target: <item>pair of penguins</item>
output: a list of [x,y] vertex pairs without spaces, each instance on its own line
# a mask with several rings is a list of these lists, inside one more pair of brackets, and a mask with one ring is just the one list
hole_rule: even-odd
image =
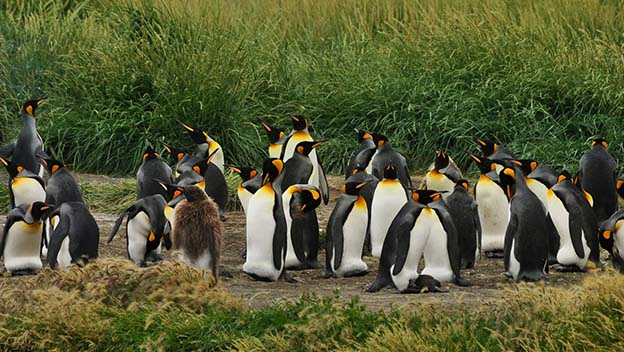
[[[98,257],[99,229],[95,220],[84,203],[79,185],[61,162],[51,159],[43,149],[43,142],[36,129],[35,110],[43,104],[44,99],[27,100],[22,106],[21,115],[23,125],[16,142],[0,148],[0,161],[9,173],[10,210],[0,240],[0,252],[3,258],[4,270],[14,274],[32,274],[42,268],[41,255],[43,254],[52,268],[66,267],[72,263],[78,263]],[[42,179],[45,168],[50,176],[46,181]],[[7,160],[10,155],[13,160]]]

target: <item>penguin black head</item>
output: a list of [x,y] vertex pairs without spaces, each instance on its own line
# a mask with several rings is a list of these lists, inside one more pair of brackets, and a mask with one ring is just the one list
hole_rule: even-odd
[[515,178],[517,177],[516,172],[513,168],[506,167],[500,171],[499,176],[501,184],[506,195],[509,201],[515,193],[515,182],[516,184]]
[[0,158],[0,163],[2,163],[5,167],[11,178],[15,178],[18,174],[22,172],[24,169],[23,167],[9,160],[2,158]]
[[182,123],[182,126],[189,135],[193,140],[195,144],[200,144],[209,143],[213,140],[209,137],[208,133],[197,128]]
[[378,149],[379,148],[388,141],[388,138],[386,136],[379,134],[374,134],[373,136],[373,140]]
[[[30,219],[25,219],[27,223],[30,223],[39,222],[45,213],[50,210],[54,207],[50,205],[40,201],[38,201],[33,203],[29,206],[29,209]],[[28,214],[26,217],[29,218]]]
[[198,174],[200,175],[204,175],[208,167],[215,155],[219,150],[219,148],[217,148],[207,157],[209,158],[200,161],[195,164],[194,165],[192,169]]
[[455,183],[455,187],[461,187],[465,189],[466,190],[468,190],[469,186],[469,182],[468,181],[464,179],[460,179]]
[[308,127],[308,123],[306,117],[302,115],[290,115],[291,121],[292,119],[293,130],[297,131],[301,131],[306,129]]
[[392,163],[388,163],[384,169],[383,174],[383,178],[392,180],[397,179],[397,172],[395,167]]
[[512,163],[520,167],[520,168],[525,175],[528,175],[537,168],[538,164],[539,165],[537,161],[530,159],[522,159],[518,160],[510,160]]
[[484,139],[476,139],[477,142],[480,146],[482,153],[482,155],[486,157],[489,156],[493,154],[497,151],[499,145],[496,143],[492,141]]
[[450,161],[449,157],[444,151],[440,150],[441,151],[436,151],[436,157],[434,162],[434,166],[435,170],[439,170],[444,168],[448,166]]
[[557,183],[568,181],[572,182],[573,181],[573,177],[572,176],[567,170],[563,170],[558,176]]
[[341,189],[342,192],[349,195],[358,195],[362,188],[367,185],[370,181],[365,181],[367,182],[348,182],[343,185]]
[[595,138],[597,139],[593,139],[592,144],[591,143],[592,148],[598,146],[604,147],[606,149],[608,148],[608,144],[606,140],[607,139],[601,138]]
[[181,190],[188,202],[193,202],[205,200],[209,199],[205,191],[201,188],[195,185],[187,185],[189,186],[177,187]]
[[282,171],[283,167],[283,163],[281,159],[277,158],[268,158],[263,164],[263,168],[262,185],[272,182],[279,176]]
[[242,181],[245,182],[254,177],[258,174],[257,170],[251,167],[239,167],[227,164],[223,165],[227,167],[231,170],[231,171],[237,174],[241,177]]
[[325,141],[304,141],[299,143],[298,143],[295,149],[298,153],[302,155],[307,156],[312,152],[312,150]]
[[426,205],[432,202],[434,202],[440,199],[441,197],[441,192],[432,190],[414,190],[411,196],[413,200],[424,205]]
[[358,174],[359,173],[367,173],[366,168],[367,167],[359,164],[357,164],[353,169],[351,176]]
[[470,158],[476,163],[482,174],[485,174],[491,171],[496,170],[496,165],[493,161],[489,159],[484,157],[480,157],[473,154],[469,154]]
[[57,160],[47,159],[45,159],[41,158],[40,161],[43,166],[47,169],[50,175],[52,175],[62,168],[64,168],[64,164]]
[[40,99],[29,100],[23,103],[21,110],[21,112],[33,118],[35,114],[35,110],[40,106],[41,106],[46,98],[45,97]]
[[616,184],[616,188],[618,195],[622,198],[624,198],[624,175],[622,175],[617,179]]
[[370,133],[364,130],[358,130],[356,129],[358,140],[359,143],[361,144],[363,141],[368,140],[374,140],[373,134]]
[[301,195],[301,205],[299,209],[302,212],[307,212],[311,211],[315,209],[320,205],[321,201],[321,195],[319,191],[316,187],[308,185],[295,185],[294,192],[299,192]]
[[183,150],[172,147],[164,143],[162,143],[163,146],[165,150],[166,151],[173,156],[176,160],[178,162],[182,160],[186,154]]
[[155,179],[154,180],[158,182],[165,191],[166,194],[165,199],[167,202],[171,202],[172,200],[176,199],[182,195],[183,194],[183,190],[181,186],[179,186],[172,184],[162,182]]
[[274,144],[284,137],[284,130],[270,125],[261,119],[259,117],[258,120],[263,127],[271,144]]
[[143,157],[143,161],[151,160],[160,158],[159,157],[159,154],[150,146],[148,146],[143,154],[142,159]]

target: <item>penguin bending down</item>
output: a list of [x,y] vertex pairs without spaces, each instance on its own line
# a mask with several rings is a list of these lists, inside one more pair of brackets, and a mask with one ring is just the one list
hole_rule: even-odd
[[263,127],[266,133],[270,143],[268,148],[269,158],[279,158],[282,152],[282,149],[286,140],[286,137],[284,133],[284,130],[270,125],[261,119],[259,117],[258,120]]
[[310,179],[313,172],[314,166],[309,156],[312,151],[323,142],[319,141],[304,141],[297,144],[295,151],[291,158],[284,162],[284,168],[278,179],[278,182],[280,191],[284,191],[293,184],[307,184]]
[[211,271],[215,280],[219,280],[219,267],[223,236],[223,224],[220,219],[217,204],[207,196],[202,189],[194,185],[176,187],[176,191],[182,191],[186,199],[180,202],[176,207],[172,236],[173,249],[181,250],[180,259],[192,267]]
[[423,181],[423,184],[421,188],[443,192],[442,195],[445,200],[455,189],[456,182],[463,178],[461,171],[450,157],[442,150],[436,152],[436,157],[434,162],[430,167]]
[[57,208],[65,202],[83,202],[82,194],[80,187],[74,178],[60,161],[48,159],[40,159],[41,163],[46,167],[50,176],[47,181],[45,203],[54,205]]
[[347,277],[364,275],[368,273],[368,265],[361,259],[368,225],[368,209],[366,201],[360,192],[370,181],[362,182],[348,182],[343,185],[341,195],[329,218],[327,226],[325,247],[326,255],[326,263],[325,270],[322,276],[326,278],[331,277]]
[[146,260],[155,262],[163,259],[161,253],[161,242],[164,241],[166,249],[170,249],[171,245],[170,240],[170,225],[165,215],[165,210],[166,202],[162,195],[158,194],[140,199],[133,205],[124,211],[117,220],[106,243],[110,243],[116,234],[124,219],[128,217],[126,228],[127,251],[129,259],[141,266],[146,266]]
[[388,164],[393,164],[397,171],[397,176],[401,183],[405,189],[413,189],[406,160],[402,155],[394,150],[391,144],[386,136],[378,134],[374,134],[374,141],[377,147],[377,150],[370,163],[372,166],[370,173],[379,179],[383,179],[384,170]]
[[22,204],[30,204],[38,201],[43,202],[46,198],[45,183],[42,178],[26,169],[20,165],[6,159],[0,158],[0,162],[6,167],[6,169],[9,174],[9,184],[8,184],[10,200],[10,208],[12,209]]
[[608,243],[607,250],[611,255],[612,261],[614,266],[620,273],[624,273],[624,209],[620,209],[613,214],[610,218],[601,223],[599,230],[601,243]]
[[237,195],[241,204],[243,208],[244,213],[246,214],[249,201],[255,192],[260,188],[262,179],[261,176],[257,171],[257,170],[251,167],[239,167],[231,165],[224,165],[229,168],[233,172],[237,174],[241,177],[242,181],[239,185],[237,191]]
[[585,271],[589,259],[595,266],[601,266],[599,258],[598,225],[595,214],[584,194],[572,183],[570,174],[564,170],[559,177],[558,183],[549,189],[547,195],[548,209],[559,236],[559,246],[557,254],[557,262],[564,268],[570,268]]
[[382,249],[387,232],[390,225],[402,206],[406,203],[408,199],[406,190],[402,184],[397,178],[397,171],[393,164],[387,164],[383,173],[383,178],[377,185],[375,189],[371,207],[370,231],[371,239],[371,251],[373,256],[379,258],[382,253]]
[[62,269],[68,266],[72,263],[79,263],[90,259],[94,259],[98,257],[99,236],[99,228],[95,220],[89,210],[83,202],[72,201],[74,202],[65,202],[54,210],[49,216],[51,224],[51,233],[48,245],[47,260],[51,268],[55,269],[58,264]]
[[44,151],[43,146],[43,142],[37,131],[36,126],[35,112],[37,108],[43,104],[45,98],[40,99],[29,100],[24,103],[21,110],[21,116],[23,125],[18,137],[17,141],[10,145],[3,148],[4,156],[12,155],[12,161],[18,165],[23,167],[32,173],[42,177],[44,171],[43,166],[38,162],[38,157],[50,158]]
[[143,155],[143,161],[137,172],[137,200],[151,195],[158,194],[165,196],[163,188],[160,186],[159,182],[171,183],[174,181],[171,169],[168,164],[161,159],[156,151],[152,147],[148,147]]
[[468,193],[468,181],[462,179],[456,182],[453,193],[448,196],[445,201],[458,233],[459,248],[461,255],[461,266],[465,268],[473,268],[477,259],[479,258],[481,243],[481,227],[478,214],[477,204],[474,200]]
[[538,281],[544,277],[548,269],[548,237],[546,219],[541,203],[537,196],[530,191],[519,169],[504,168],[499,175],[505,193],[510,199],[510,217],[505,236],[505,252],[504,263],[506,272],[517,282],[521,280],[530,281]]
[[616,188],[616,161],[610,154],[607,149],[608,145],[605,139],[601,138],[597,138],[592,141],[592,146],[590,150],[584,153],[580,160],[579,177],[582,188],[588,192],[593,198],[593,209],[596,215],[598,222],[602,222],[611,216],[617,209],[617,202],[618,198]]
[[276,192],[273,183],[283,169],[283,163],[280,159],[269,158],[263,164],[262,186],[251,198],[246,216],[246,260],[243,266],[243,271],[254,279],[262,281],[276,281],[281,278],[291,282],[296,282],[286,272],[284,262],[287,248],[286,237],[286,222],[281,202],[280,194]]
[[[422,288],[418,281],[420,275],[431,277],[441,282],[453,282],[463,286],[470,284],[461,278],[460,271],[460,255],[458,245],[457,232],[453,221],[439,192],[428,190],[417,190],[396,216],[389,229],[384,244],[377,277],[374,283],[368,288],[367,292],[376,292],[385,287],[393,287],[404,293],[420,293]],[[425,267],[419,275],[418,266],[422,256],[424,256]]]
[[481,247],[488,257],[496,256],[496,253],[502,253],[504,247],[505,235],[510,213],[508,199],[503,190],[499,184],[499,177],[496,171],[496,164],[489,159],[470,154],[471,159],[475,161],[481,172],[480,177],[476,184],[474,189],[476,202],[478,207],[479,218],[482,230],[482,240]]
[[354,174],[353,172],[357,166],[367,169],[377,149],[371,133],[361,130],[356,130],[358,137],[358,141],[361,145],[354,155],[351,159],[348,166],[346,170],[345,180]]
[[201,160],[193,166],[193,170],[204,178],[197,185],[205,191],[207,195],[215,201],[219,208],[219,215],[221,220],[225,222],[225,216],[224,214],[228,198],[228,193],[226,180],[223,173],[212,161],[217,154],[219,150],[217,149],[210,154],[207,159]]
[[483,139],[478,139],[476,140],[480,147],[482,152],[482,156],[491,160],[496,159],[505,160],[512,159],[516,159],[515,155],[508,149],[501,145],[489,140]]
[[282,200],[283,210],[286,222],[287,248],[285,262],[286,269],[307,269],[320,268],[321,266],[317,259],[319,244],[319,229],[318,220],[315,209],[320,205],[321,199],[320,190],[312,185],[302,184],[296,184],[287,188],[282,195]]
[[205,159],[212,155],[213,155],[213,162],[223,174],[224,170],[224,153],[219,143],[209,136],[207,132],[198,129],[185,124],[181,124],[196,144],[196,149],[194,155],[201,159]]
[[3,257],[4,269],[14,275],[19,274],[33,274],[43,267],[40,256],[42,239],[44,235],[45,228],[42,223],[42,219],[47,211],[53,207],[40,201],[29,204],[22,204],[11,210],[8,214],[0,242],[0,253]]

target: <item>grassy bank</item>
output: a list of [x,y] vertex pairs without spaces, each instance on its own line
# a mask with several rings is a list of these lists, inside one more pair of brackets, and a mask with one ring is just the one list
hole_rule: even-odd
[[39,127],[51,153],[82,171],[123,174],[135,171],[146,143],[162,141],[189,148],[190,140],[179,127],[179,120],[203,127],[223,145],[228,162],[260,164],[263,157],[265,138],[255,122],[257,115],[286,128],[289,124],[286,113],[304,113],[310,117],[317,137],[331,140],[319,150],[331,172],[339,172],[354,145],[354,126],[387,133],[416,169],[424,167],[432,159],[431,148],[446,148],[461,162],[467,149],[474,150],[473,136],[484,136],[500,140],[522,155],[574,169],[589,137],[600,134],[609,138],[615,156],[623,155],[624,133],[619,127],[624,105],[622,1],[549,1],[515,2],[488,0],[439,1],[295,1],[106,0],[98,1],[59,0],[46,2],[27,0],[0,4],[0,79],[2,143],[17,136],[19,103],[27,97],[49,95],[49,103],[41,109]]
[[222,289],[214,288],[205,273],[191,269],[183,265],[169,262],[142,270],[125,260],[105,259],[88,266],[61,273],[46,269],[36,277],[24,279],[5,279],[0,281],[3,298],[0,302],[0,348],[8,350],[98,350],[103,351],[136,350],[185,350],[306,351],[353,350],[388,351],[435,350],[495,351],[514,350],[571,350],[624,351],[624,323],[622,316],[624,297],[624,277],[611,272],[589,276],[582,286],[574,288],[558,288],[522,284],[502,292],[502,301],[485,307],[430,305],[411,306],[387,311],[369,311],[356,300],[346,304],[335,299],[304,296],[299,301],[251,309]]

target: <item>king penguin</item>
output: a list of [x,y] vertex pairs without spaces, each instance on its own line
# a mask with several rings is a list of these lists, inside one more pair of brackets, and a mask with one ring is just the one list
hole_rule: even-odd
[[515,155],[508,149],[501,145],[489,140],[483,139],[477,139],[476,141],[479,145],[481,149],[483,158],[484,157],[492,160],[497,159],[503,160],[512,159],[516,159]]
[[45,183],[42,178],[26,169],[20,165],[6,159],[0,158],[0,162],[5,166],[7,171],[9,174],[9,184],[8,184],[10,200],[10,208],[12,209],[22,204],[30,204],[38,201],[43,202],[46,198]]
[[219,208],[219,213],[221,221],[225,221],[225,210],[228,198],[228,192],[226,180],[224,174],[219,169],[217,165],[212,162],[213,158],[218,154],[218,149],[212,152],[208,157],[209,158],[200,161],[193,166],[193,170],[198,174],[202,176],[203,180],[196,185],[205,190],[206,194],[216,202]]
[[66,202],[83,202],[82,194],[80,187],[74,178],[59,160],[41,159],[41,163],[46,167],[49,175],[46,186],[46,194],[45,203],[53,205],[57,207]]
[[143,161],[137,172],[137,200],[151,195],[158,194],[165,196],[163,188],[160,186],[159,182],[170,183],[174,182],[171,167],[166,162],[162,160],[157,152],[149,145],[142,156]]
[[584,153],[580,160],[579,177],[582,188],[588,192],[593,198],[594,203],[593,208],[598,222],[602,222],[612,215],[617,209],[616,176],[616,161],[607,150],[608,146],[606,139],[598,138],[592,141],[592,146],[590,150]]
[[452,193],[455,188],[456,182],[463,178],[461,171],[454,162],[450,156],[441,150],[436,152],[436,156],[434,162],[430,167],[424,179],[424,183],[421,188],[433,190],[442,192],[443,199],[447,197]]
[[401,208],[408,200],[407,192],[403,185],[397,178],[397,171],[392,163],[386,165],[383,175],[383,179],[378,183],[373,196],[371,207],[370,233],[371,237],[371,251],[373,256],[378,258],[381,256],[383,244],[389,227],[395,217]]
[[353,173],[354,169],[359,166],[364,168],[364,169],[368,168],[373,156],[376,152],[377,149],[374,140],[373,134],[363,130],[356,130],[359,144],[360,142],[360,147],[352,157],[346,170],[345,180],[350,177]]
[[124,219],[127,217],[126,234],[128,258],[140,266],[145,266],[147,261],[151,261],[155,262],[163,259],[161,253],[161,243],[170,232],[171,226],[165,215],[165,211],[166,201],[162,195],[158,194],[142,198],[123,212],[116,221],[109,237],[107,243],[111,242],[118,231]]
[[173,171],[176,178],[177,178],[183,173],[192,169],[193,166],[203,158],[193,155],[194,154],[189,154],[182,150],[168,145],[164,143],[162,143],[165,150],[175,159],[176,165]]
[[48,245],[47,260],[51,268],[54,269],[58,266],[64,268],[68,266],[72,263],[81,263],[98,257],[99,235],[99,228],[94,218],[84,203],[80,202],[71,201],[69,202],[64,202],[60,207],[56,207],[49,217],[52,227],[52,231]]
[[478,213],[477,203],[468,193],[468,180],[461,179],[456,182],[453,192],[447,197],[445,201],[458,233],[459,243],[459,247],[461,254],[461,266],[465,268],[473,268],[480,254],[481,240],[482,233]]
[[616,188],[617,192],[620,197],[620,198],[624,199],[624,174],[621,174],[616,181]]
[[364,275],[368,273],[368,266],[362,259],[363,249],[368,226],[368,207],[364,197],[359,193],[370,181],[362,182],[346,182],[342,187],[342,192],[330,216],[327,224],[325,248],[326,256],[325,272],[321,275],[326,278],[333,277],[348,277]]
[[294,184],[285,189],[282,195],[282,200],[283,210],[286,222],[287,244],[287,248],[285,262],[286,269],[319,269],[321,266],[317,259],[319,246],[319,224],[315,209],[320,205],[321,201],[320,190],[312,185],[302,184]]
[[35,202],[30,204],[22,204],[13,209],[8,213],[3,232],[0,238],[0,253],[3,257],[4,269],[14,275],[23,274],[33,274],[42,268],[40,253],[44,227],[42,223],[42,218],[51,206],[41,202]]
[[290,282],[295,282],[286,272],[284,262],[287,248],[286,239],[286,223],[279,193],[275,189],[273,183],[283,169],[283,162],[276,158],[269,158],[263,164],[262,186],[251,198],[246,216],[246,260],[243,266],[243,271],[255,280],[266,281],[276,281],[282,277]]
[[43,142],[37,131],[36,124],[35,113],[36,109],[42,105],[45,98],[41,99],[29,100],[24,103],[21,110],[21,116],[23,125],[16,142],[10,146],[10,154],[12,154],[12,161],[42,178],[44,170],[43,167],[39,162],[38,157],[50,158],[44,151],[43,146]]
[[284,162],[284,168],[278,180],[280,189],[281,191],[285,191],[289,186],[296,184],[307,184],[311,177],[314,168],[312,160],[309,156],[314,149],[322,143],[321,141],[302,141],[296,146],[295,151],[291,158]]
[[281,154],[286,138],[284,130],[270,125],[261,119],[259,118],[258,120],[263,127],[267,135],[269,142],[269,149],[268,147],[269,158],[279,158]]
[[237,174],[241,177],[242,182],[238,186],[237,191],[237,195],[241,204],[244,212],[246,215],[249,202],[254,193],[261,187],[262,177],[257,171],[257,170],[251,167],[240,167],[226,164],[225,166],[229,168],[233,172]]
[[614,266],[620,273],[624,273],[624,208],[617,211],[600,225],[599,231],[600,235],[600,242],[609,245],[603,245],[610,254]]
[[507,273],[517,282],[522,280],[529,281],[538,281],[544,277],[548,269],[548,237],[546,221],[546,216],[543,210],[541,202],[535,194],[528,189],[524,177],[519,169],[505,168],[499,174],[501,184],[507,196],[510,200],[510,217],[505,236],[504,266]]
[[372,166],[371,174],[380,179],[383,178],[384,170],[388,164],[393,164],[396,169],[398,179],[406,189],[413,189],[406,160],[402,155],[394,150],[391,144],[386,136],[379,134],[374,134],[374,141],[377,147],[377,150],[371,162]]
[[223,174],[224,170],[224,152],[219,143],[209,136],[208,133],[197,128],[185,124],[181,124],[196,144],[196,149],[194,155],[203,159],[208,158],[209,155],[214,154],[213,158],[213,162]]

